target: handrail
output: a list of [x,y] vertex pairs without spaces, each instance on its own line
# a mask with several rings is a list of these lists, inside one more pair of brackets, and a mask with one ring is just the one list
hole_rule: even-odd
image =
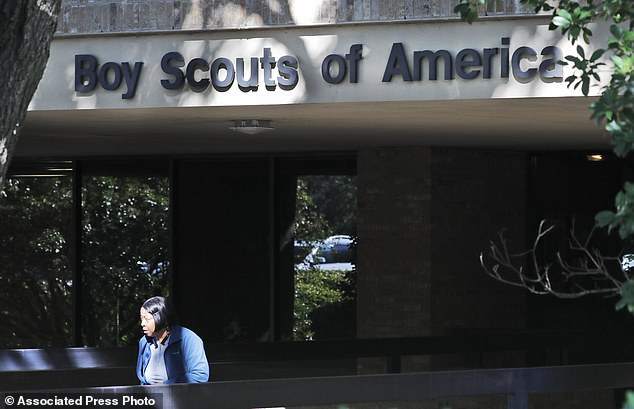
[[[465,354],[470,358],[482,358],[461,369],[483,368],[487,361],[482,359],[487,352],[518,351],[527,353],[524,365],[531,366],[550,364],[586,364],[600,362],[620,362],[633,360],[631,335],[548,332],[517,333],[488,331],[487,334],[463,334],[459,336],[369,339],[341,341],[288,342],[244,344],[207,344],[206,349],[211,368],[212,380],[221,381],[248,379],[267,379],[283,377],[301,377],[353,375],[357,373],[357,358],[378,357],[385,360],[385,373],[400,373],[402,358],[409,355]],[[109,386],[114,385],[134,385],[137,381],[135,372],[137,348],[133,346],[124,348],[67,348],[8,350],[0,350],[0,391]]]
[[488,332],[484,334],[473,333],[449,336],[438,336],[391,338],[380,338],[345,340],[328,340],[304,342],[286,342],[237,344],[206,344],[207,355],[216,362],[320,359],[351,357],[358,358],[373,357],[420,355],[433,355],[453,353],[473,353],[497,351],[534,350],[568,347],[581,347],[598,341],[617,343],[632,336],[621,334],[599,334],[553,331],[531,332],[502,331],[497,333]]
[[65,390],[64,393],[132,395],[133,394],[162,396],[163,409],[189,408],[241,409],[271,407],[300,406],[370,402],[422,401],[427,399],[475,396],[507,395],[509,409],[528,409],[528,395],[532,393],[558,392],[626,388],[634,385],[634,362],[625,363],[531,368],[448,371],[400,374],[283,379],[214,382],[199,384],[159,385],[149,387],[137,386],[125,386]]
[[[222,344],[218,343],[207,343],[205,347],[209,362],[233,362],[293,361],[375,357],[401,357],[411,355],[433,355],[453,353],[479,353],[496,351],[539,350],[566,348],[587,348],[598,343],[607,346],[632,346],[632,334],[596,334],[576,332],[505,332],[493,333],[489,332],[485,334],[465,334],[453,336],[440,336],[391,338],[298,342],[273,342]],[[136,359],[137,346],[119,348],[63,348],[17,349],[0,350],[0,371],[16,371],[115,367],[133,365]]]
[[0,371],[34,371],[68,369],[99,368],[125,366],[136,360],[137,347],[111,348],[74,347],[70,348],[45,348],[23,349],[0,349]]

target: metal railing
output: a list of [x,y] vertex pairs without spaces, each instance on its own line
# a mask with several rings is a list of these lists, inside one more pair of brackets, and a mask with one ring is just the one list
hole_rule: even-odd
[[[516,332],[487,330],[483,333],[473,333],[450,336],[408,338],[364,339],[357,340],[236,344],[206,344],[206,350],[211,367],[212,381],[274,378],[328,376],[358,374],[358,358],[376,358],[385,373],[397,374],[401,372],[402,360],[410,356],[436,357],[442,359],[453,354],[462,359],[461,369],[478,369],[501,365],[502,360],[487,361],[491,357],[513,351],[524,357],[519,366],[539,366],[634,361],[632,336],[627,334],[560,332]],[[0,391],[69,388],[136,384],[135,368],[137,348],[133,346],[125,348],[68,348],[0,350]],[[436,362],[424,368],[447,369]]]
[[634,363],[620,363],[572,366],[456,371],[396,374],[235,381],[194,384],[143,386],[126,386],[65,390],[63,393],[131,395],[161,396],[163,409],[200,408],[235,409],[363,403],[368,402],[401,402],[422,401],[439,398],[478,397],[496,395],[507,397],[507,409],[527,409],[529,395],[535,393],[564,392],[628,388],[634,385]]

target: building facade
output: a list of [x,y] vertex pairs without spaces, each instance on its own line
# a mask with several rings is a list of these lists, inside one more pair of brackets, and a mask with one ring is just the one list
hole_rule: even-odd
[[[296,248],[298,180],[305,176],[346,176],[354,183],[355,230],[342,232],[355,238],[354,309],[322,312],[322,323],[341,322],[324,329],[320,338],[396,338],[552,331],[594,332],[630,328],[626,317],[614,313],[611,300],[562,301],[534,296],[488,278],[479,259],[503,228],[510,249],[519,252],[531,247],[540,220],[545,219],[565,230],[577,221],[582,233],[597,211],[611,207],[625,174],[621,163],[609,159],[609,141],[589,118],[588,99],[565,83],[569,68],[555,63],[574,48],[560,33],[548,30],[549,17],[531,15],[515,1],[490,2],[482,20],[469,26],[453,15],[453,3],[437,1],[348,0],[318,1],[68,1],[64,2],[47,69],[30,106],[12,169],[14,179],[62,166],[72,182],[74,232],[66,249],[74,285],[69,303],[72,344],[100,344],[86,316],[97,303],[94,291],[122,292],[128,281],[110,278],[107,258],[92,272],[88,258],[108,245],[85,237],[98,226],[84,212],[101,199],[91,195],[90,177],[164,178],[168,190],[162,259],[145,273],[157,275],[169,264],[169,275],[150,290],[172,294],[183,320],[210,342],[274,342],[294,339],[298,274],[292,258]],[[475,357],[466,352],[449,356],[415,357],[403,361],[403,371],[561,363],[561,357],[501,352]],[[354,370],[360,374],[386,370],[383,361],[360,360]],[[130,234],[125,225],[110,235],[113,255]],[[613,397],[602,394],[583,399],[598,407]],[[604,43],[607,30],[598,24],[593,42]],[[571,351],[565,362],[582,362],[590,357]],[[139,292],[116,301],[137,304]],[[335,202],[349,200],[344,194],[329,194]],[[605,161],[588,161],[591,154],[604,154]],[[592,95],[599,94],[601,84],[594,84]]]

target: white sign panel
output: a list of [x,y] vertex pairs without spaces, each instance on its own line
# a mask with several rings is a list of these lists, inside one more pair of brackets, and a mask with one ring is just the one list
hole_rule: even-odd
[[[571,68],[555,64],[567,54],[574,53],[575,46],[557,32],[548,30],[548,19],[525,18],[514,20],[487,20],[470,25],[461,21],[395,23],[314,27],[297,27],[251,30],[164,33],[129,35],[103,35],[59,38],[53,42],[49,61],[43,78],[30,106],[31,110],[273,105],[353,102],[403,101],[579,96],[581,91],[569,88],[564,80],[572,73]],[[605,39],[600,28],[594,26],[595,42],[604,45]],[[595,95],[601,91],[597,84],[590,91]]]

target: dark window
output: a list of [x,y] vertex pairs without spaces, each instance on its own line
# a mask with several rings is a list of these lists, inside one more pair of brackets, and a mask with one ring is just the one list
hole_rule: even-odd
[[13,166],[13,171],[0,192],[0,275],[0,348],[62,347],[72,345],[74,336],[73,283],[72,258],[72,179],[68,163],[29,168]]
[[169,295],[169,231],[168,227],[169,197],[169,181],[166,163],[151,167],[135,164],[114,164],[109,162],[106,169],[98,164],[84,164],[82,184],[82,223],[81,227],[83,292],[80,306],[82,319],[82,344],[89,346],[118,346],[136,343],[141,335],[138,319],[140,304],[152,295]]
[[[545,220],[546,226],[555,226],[540,243],[537,254],[537,263],[542,266],[549,265],[551,269],[551,283],[557,290],[574,292],[583,287],[590,289],[612,284],[607,280],[584,280],[582,276],[572,279],[564,275],[558,262],[560,258],[570,265],[583,268],[586,255],[580,249],[586,245],[594,258],[598,252],[606,257],[614,257],[627,251],[627,244],[619,239],[616,231],[609,232],[604,229],[593,229],[595,215],[601,210],[613,210],[615,196],[622,188],[624,180],[632,180],[628,161],[618,159],[609,154],[603,154],[602,160],[593,159],[588,152],[546,152],[532,155],[531,162],[530,197],[529,202],[531,211],[529,235],[529,244],[534,240],[539,222]],[[618,299],[599,296],[590,296],[574,299],[560,299],[553,297],[532,296],[528,298],[529,312],[529,324],[531,328],[561,331],[591,331],[596,334],[617,332],[624,334],[634,329],[631,315],[624,311],[616,312],[614,306]],[[571,363],[588,362],[598,360],[612,359],[611,354],[622,357],[625,352],[598,346],[592,353],[577,351],[573,348],[567,349],[567,360]],[[544,365],[543,357],[535,355],[529,363],[537,365]],[[580,241],[575,244],[573,237]]]
[[294,283],[293,340],[334,339],[354,338],[356,333],[356,291],[356,273],[354,256],[356,243],[356,176],[329,174],[325,175],[314,174],[297,176],[294,252]]
[[138,321],[140,303],[155,294],[172,295],[182,323],[197,331],[206,342],[241,342],[347,338],[355,337],[355,305],[356,169],[354,157],[284,159],[269,157],[178,160],[170,163],[166,160],[96,160],[14,167],[0,199],[0,306],[4,324],[0,330],[0,347],[90,346],[105,347],[135,344],[141,334]]

